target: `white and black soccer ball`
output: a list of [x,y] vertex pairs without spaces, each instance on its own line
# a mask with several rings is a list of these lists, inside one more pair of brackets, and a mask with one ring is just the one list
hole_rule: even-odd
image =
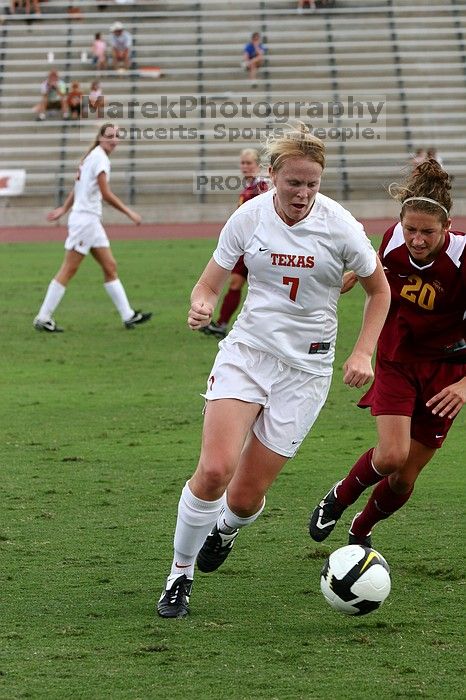
[[359,545],[347,545],[336,550],[327,558],[321,573],[321,590],[326,600],[335,610],[348,615],[365,615],[379,608],[390,593],[391,586],[390,569],[388,563],[380,553],[373,549]]

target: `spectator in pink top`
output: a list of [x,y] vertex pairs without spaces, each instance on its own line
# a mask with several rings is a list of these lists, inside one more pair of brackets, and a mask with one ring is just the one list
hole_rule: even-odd
[[95,38],[92,46],[92,50],[93,62],[98,70],[105,69],[107,65],[106,58],[106,52],[107,46],[106,41],[102,39],[102,36],[100,32],[95,34]]

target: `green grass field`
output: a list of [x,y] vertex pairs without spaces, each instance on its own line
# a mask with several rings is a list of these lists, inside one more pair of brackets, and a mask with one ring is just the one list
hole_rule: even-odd
[[350,509],[326,546],[317,546],[307,535],[308,512],[327,489],[375,439],[374,419],[354,406],[360,393],[342,386],[341,367],[359,326],[362,297],[359,289],[342,298],[339,349],[330,399],[297,457],[290,461],[269,493],[266,511],[253,527],[243,531],[232,556],[216,574],[196,576],[189,619],[164,621],[155,616],[155,604],[171,561],[173,529],[180,490],[196,464],[200,440],[202,399],[200,395],[216,351],[216,341],[186,328],[189,293],[214,245],[206,241],[122,242],[113,246],[131,302],[156,314],[152,323],[130,332],[124,330],[102,286],[98,267],[87,260],[69,289],[56,316],[67,332],[53,336],[34,332],[31,324],[48,282],[62,261],[61,244],[3,245],[0,251],[0,283],[3,312],[1,338],[0,699],[24,698],[250,700],[325,700],[417,697],[454,700],[465,697],[463,667],[464,601],[461,577],[464,551],[463,486],[465,411],[458,418],[445,445],[423,475],[408,506],[375,530],[375,543],[392,567],[392,593],[382,608],[368,617],[348,618],[333,612],[320,594],[319,575],[323,560],[331,550],[346,543],[346,529],[357,507]]

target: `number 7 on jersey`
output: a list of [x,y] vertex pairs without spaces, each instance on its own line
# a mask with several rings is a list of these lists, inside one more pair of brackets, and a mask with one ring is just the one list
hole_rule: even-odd
[[291,301],[295,301],[296,299],[300,278],[284,276],[282,281],[284,285],[291,285],[289,294]]

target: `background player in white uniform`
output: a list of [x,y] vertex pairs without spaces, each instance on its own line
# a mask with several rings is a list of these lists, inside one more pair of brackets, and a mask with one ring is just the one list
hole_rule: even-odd
[[86,255],[90,252],[101,267],[104,275],[104,286],[119,313],[125,327],[130,329],[150,319],[153,314],[136,311],[130,306],[123,286],[117,275],[117,266],[111,250],[109,241],[101,222],[102,212],[102,199],[127,216],[138,226],[141,221],[140,215],[127,207],[109,188],[110,164],[109,156],[118,144],[118,126],[107,123],[101,127],[93,144],[81,161],[76,175],[75,184],[62,206],[49,213],[47,217],[48,221],[56,221],[71,209],[71,213],[68,220],[68,236],[65,242],[65,256],[61,268],[49,285],[44,300],[33,325],[38,331],[55,332],[62,332],[53,319],[53,314],[65,293],[67,284],[75,274]]
[[244,306],[227,338],[222,343],[207,383],[205,416],[201,454],[196,471],[181,493],[175,535],[173,564],[157,608],[162,617],[181,617],[187,614],[196,558],[199,570],[206,572],[216,570],[228,555],[240,528],[253,522],[264,508],[265,494],[289,457],[293,456],[316,419],[326,399],[331,379],[337,327],[336,309],[345,267],[355,270],[368,297],[361,330],[352,353],[344,365],[344,383],[359,388],[372,378],[371,358],[389,306],[390,292],[380,263],[360,224],[336,202],[318,193],[325,161],[324,144],[302,125],[269,143],[270,175],[274,189],[245,203],[232,215],[221,232],[217,248],[192,293],[188,324],[193,331],[209,323],[219,294],[235,262],[242,253],[249,272],[249,290]]

